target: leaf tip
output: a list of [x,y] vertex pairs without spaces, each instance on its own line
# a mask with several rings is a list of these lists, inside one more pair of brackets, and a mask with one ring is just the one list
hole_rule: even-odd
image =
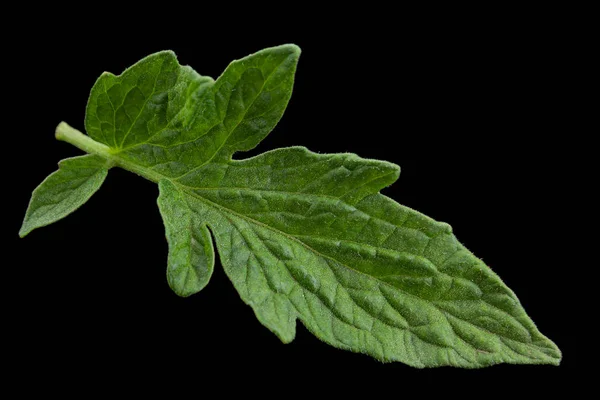
[[[176,295],[180,297],[185,298],[189,297],[201,291],[206,285],[208,281],[204,282],[200,282],[196,280],[191,280],[181,279],[182,277],[181,275],[174,275],[167,269],[167,280],[168,284],[171,289]],[[187,274],[183,276],[183,277],[187,278]]]
[[194,292],[177,287],[169,283],[169,285],[172,290],[178,297],[185,298],[189,297],[197,292]]
[[287,48],[291,53],[294,53],[299,55],[302,51],[300,47],[298,45],[291,43],[283,45],[283,47]]
[[295,323],[292,328],[292,329],[285,330],[273,329],[272,330],[278,338],[282,343],[283,344],[288,344],[294,341],[295,337]]
[[534,362],[531,363],[533,364],[542,364],[556,366],[560,366],[560,364],[562,360],[562,355],[559,350],[557,355],[549,355],[543,359],[539,359]]
[[25,221],[24,221],[18,233],[20,238],[23,238],[28,235],[31,231],[32,230]]
[[291,43],[287,43],[289,44],[285,44],[262,50],[261,52],[276,52],[281,54],[285,54],[286,53],[294,59],[298,59],[301,53],[301,49],[298,45]]
[[555,343],[551,342],[552,344],[552,349],[554,354],[550,355],[548,364],[556,366],[559,366],[562,361],[562,352]]
[[527,357],[522,363],[527,364],[537,364],[559,366],[562,360],[562,353],[556,344],[546,337],[544,336],[540,342],[529,343],[529,348],[523,353],[521,353]]

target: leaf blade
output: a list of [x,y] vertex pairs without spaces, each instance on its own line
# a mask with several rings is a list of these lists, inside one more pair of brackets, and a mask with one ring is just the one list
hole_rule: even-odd
[[175,293],[182,297],[187,297],[200,291],[206,286],[213,272],[214,266],[214,252],[210,235],[205,224],[196,219],[177,187],[167,180],[161,180],[159,184],[160,195],[157,202],[165,227],[169,248],[167,272],[167,278],[169,285]]
[[48,225],[61,219],[72,213],[87,201],[100,187],[108,174],[108,165],[106,160],[100,157],[92,155],[86,155],[78,157],[65,159],[59,162],[59,169],[50,175],[34,190],[19,232],[19,237],[24,237],[33,230]]
[[181,114],[189,105],[190,96],[200,94],[213,82],[212,78],[199,75],[189,67],[179,65],[173,51],[162,51],[146,57],[125,70],[120,76],[105,72],[98,79],[92,88],[86,109],[85,123],[88,134],[95,140],[106,145],[115,150],[119,150],[147,142],[154,136],[182,123]]
[[291,96],[296,68],[301,51],[299,47],[293,44],[289,44],[265,49],[231,63],[215,83],[215,98],[218,109],[221,102],[221,110],[227,102],[227,113],[221,112],[223,116],[222,120],[229,133],[226,140],[215,154],[216,159],[228,160],[237,151],[246,151],[255,147],[275,126],[283,114]]
[[[380,194],[377,185],[353,205],[341,201],[333,202],[331,194],[300,193],[313,208],[326,207],[341,221],[346,221],[345,226],[331,225],[333,229],[323,229],[322,220],[308,221],[310,215],[299,224],[290,223],[283,214],[302,207],[297,203],[299,192],[288,193],[293,201],[283,208],[280,190],[273,196],[263,188],[260,196],[244,195],[242,186],[250,182],[241,175],[236,183],[234,172],[224,184],[237,187],[239,195],[206,196],[206,191],[185,189],[201,218],[207,221],[215,237],[222,264],[243,300],[253,308],[259,320],[286,343],[294,338],[295,319],[299,318],[317,337],[337,347],[365,353],[384,361],[400,361],[416,367],[451,365],[476,368],[500,363],[559,363],[560,353],[556,346],[540,333],[521,307],[516,297],[491,270],[464,248],[455,238],[449,225],[437,222],[403,206]],[[279,209],[279,214],[271,219],[256,210]],[[288,182],[302,181],[291,172]],[[375,207],[381,214],[370,216],[368,210]],[[263,177],[262,184],[281,181]],[[332,155],[312,155],[325,159]],[[274,151],[271,156],[286,153]]]
[[[193,173],[197,169],[213,161],[218,162],[229,159],[234,152],[249,150],[258,144],[274,127],[282,116],[291,96],[296,68],[301,49],[294,45],[283,45],[266,49],[232,62],[215,82],[196,73],[188,67],[180,67],[173,52],[161,52],[147,57],[117,76],[110,74],[102,75],[92,90],[86,113],[86,129],[93,138],[112,147],[120,157],[160,173],[168,178],[176,179]],[[112,125],[118,122],[117,111],[124,108],[125,95],[113,96],[118,107],[113,106],[109,91],[128,80],[131,74],[154,77],[158,81],[163,63],[169,64],[168,72],[173,74],[161,79],[170,83],[161,86],[164,90],[157,93],[152,89],[143,89],[147,93],[137,106],[131,104],[129,108],[146,110],[137,125],[135,141],[128,139],[131,145],[121,148],[118,144],[127,132],[123,129],[113,129]],[[135,85],[129,85],[128,90],[138,89]],[[144,68],[151,70],[144,75]],[[148,109],[147,104],[156,106]]]

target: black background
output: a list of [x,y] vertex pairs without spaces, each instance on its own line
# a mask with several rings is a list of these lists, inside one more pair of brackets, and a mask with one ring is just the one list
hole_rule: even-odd
[[[160,8],[144,23],[114,13],[99,25],[86,18],[51,18],[12,32],[10,40],[20,64],[10,96],[19,128],[9,128],[18,160],[11,164],[17,172],[7,179],[14,205],[7,216],[8,249],[19,258],[18,265],[8,265],[4,288],[15,292],[5,310],[14,318],[7,328],[14,339],[6,346],[18,354],[11,368],[22,376],[46,377],[51,386],[61,387],[74,380],[91,386],[126,381],[138,374],[148,387],[150,373],[169,371],[182,375],[172,385],[215,387],[214,375],[236,383],[250,377],[249,393],[280,378],[289,383],[288,392],[317,383],[359,390],[385,387],[400,394],[409,387],[427,394],[438,387],[449,392],[484,387],[491,391],[521,387],[533,391],[566,385],[577,391],[572,375],[583,360],[583,345],[571,328],[579,323],[571,308],[572,284],[564,275],[568,250],[558,226],[564,218],[562,198],[573,183],[567,177],[572,142],[573,116],[569,111],[573,84],[572,61],[576,54],[567,16],[556,10],[480,10],[425,10],[419,13],[384,10],[356,10],[353,14],[313,12],[311,16],[247,17],[238,22],[210,12],[184,23]],[[286,346],[256,320],[250,307],[244,305],[217,262],[212,280],[202,292],[187,299],[179,298],[168,287],[165,276],[167,245],[156,203],[157,186],[121,169],[112,169],[101,190],[76,213],[21,240],[16,236],[32,190],[53,170],[60,159],[81,154],[78,149],[54,139],[54,127],[62,120],[81,130],[89,88],[104,70],[118,73],[147,54],[164,49],[174,49],[182,64],[189,64],[200,73],[216,78],[231,60],[282,43],[296,43],[303,49],[291,102],[279,125],[257,148],[238,158],[281,146],[302,145],[318,152],[354,152],[364,157],[388,160],[403,167],[399,181],[383,192],[399,202],[452,225],[459,240],[496,271],[516,294],[541,331],[560,346],[565,356],[560,367],[500,365],[480,370],[437,369],[417,370],[401,364],[382,364],[366,356],[337,350],[317,340],[298,322],[296,340]]]

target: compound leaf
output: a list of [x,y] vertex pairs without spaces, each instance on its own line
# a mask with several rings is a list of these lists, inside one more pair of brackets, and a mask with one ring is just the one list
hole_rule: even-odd
[[501,363],[558,364],[561,356],[557,346],[539,332],[514,294],[491,269],[458,242],[448,224],[435,221],[378,193],[398,179],[400,167],[388,162],[363,159],[353,154],[316,154],[303,147],[276,149],[248,159],[232,159],[233,153],[253,148],[274,128],[289,102],[300,51],[296,45],[286,45],[263,50],[230,64],[216,82],[180,65],[172,52],[161,52],[147,57],[118,76],[104,73],[93,87],[85,116],[89,138],[65,125],[59,127],[58,137],[159,184],[158,206],[164,221],[169,248],[167,279],[174,292],[184,297],[200,291],[209,281],[214,263],[213,236],[223,267],[245,303],[252,307],[258,319],[284,342],[293,341],[298,318],[316,336],[335,347],[365,353],[383,361],[400,361],[416,367],[451,366],[474,368]]

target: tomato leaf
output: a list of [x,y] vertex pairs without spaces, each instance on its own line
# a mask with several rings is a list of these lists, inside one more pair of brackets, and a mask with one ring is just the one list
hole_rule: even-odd
[[93,86],[86,113],[87,136],[63,123],[57,129],[57,137],[95,155],[80,157],[95,168],[69,170],[76,161],[64,161],[65,170],[53,174],[35,191],[22,233],[60,219],[85,202],[101,184],[109,165],[124,168],[159,184],[158,204],[165,226],[169,249],[167,276],[170,286],[180,297],[196,293],[208,283],[214,267],[214,239],[222,265],[244,302],[252,307],[259,321],[286,343],[294,339],[297,319],[320,339],[336,347],[370,355],[382,361],[399,361],[416,367],[451,366],[474,368],[501,363],[558,364],[562,355],[556,345],[542,335],[525,312],[516,296],[491,269],[458,242],[448,224],[437,222],[378,193],[398,179],[400,168],[389,162],[364,159],[352,154],[316,154],[303,147],[279,148],[248,159],[232,159],[234,153],[254,148],[278,123],[290,99],[300,49],[293,44],[266,49],[231,63],[216,81],[179,64],[173,52],[161,52],[148,56],[118,76],[105,72]]

